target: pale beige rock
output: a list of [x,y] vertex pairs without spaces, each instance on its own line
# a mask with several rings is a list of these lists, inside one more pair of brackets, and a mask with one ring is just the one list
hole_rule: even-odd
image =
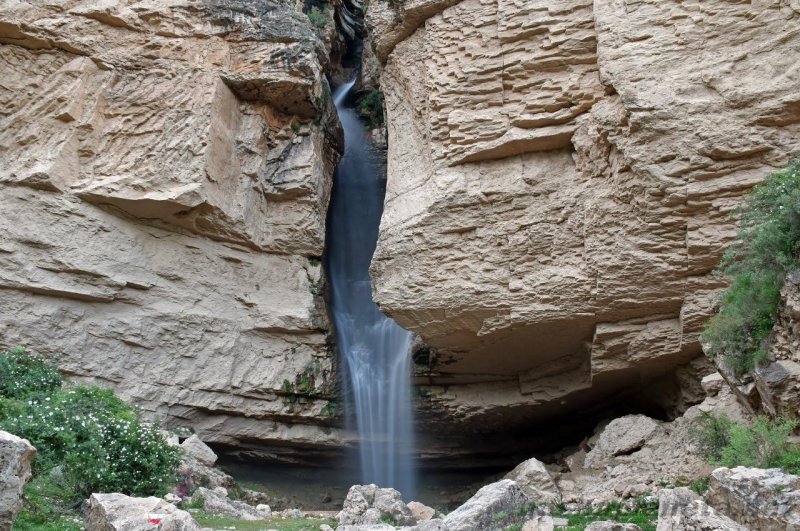
[[703,388],[709,396],[715,395],[721,390],[723,385],[727,385],[722,375],[716,372],[702,378],[701,383]]
[[710,274],[737,228],[728,215],[744,194],[800,146],[800,108],[797,97],[798,14],[773,3],[557,0],[464,0],[454,5],[443,1],[370,4],[367,18],[377,56],[386,63],[381,78],[388,120],[388,184],[379,242],[372,266],[374,296],[383,310],[420,336],[437,354],[418,383],[433,385],[431,407],[442,417],[458,418],[462,427],[525,425],[538,418],[584,409],[619,391],[642,389],[701,354],[698,336],[717,299],[722,283]]
[[599,435],[592,448],[587,454],[584,463],[587,468],[594,468],[599,464],[603,464],[609,458],[618,456],[629,455],[643,448],[657,433],[661,431],[661,427],[657,421],[643,415],[630,415],[615,419],[608,424]]
[[192,435],[179,445],[184,451],[196,459],[201,463],[207,466],[213,466],[216,462],[218,458],[211,448],[206,445],[196,434]]
[[746,531],[747,528],[738,524],[702,501],[699,495],[687,488],[682,487],[673,489],[664,489],[658,492],[659,503],[657,531]]
[[800,477],[784,473],[779,469],[764,469],[737,467],[732,469],[718,467],[711,475],[706,500],[709,504],[746,528],[762,531],[793,531],[800,530]]
[[130,497],[117,493],[109,494],[92,494],[88,501],[85,516],[85,526],[87,530],[96,531],[142,531],[154,529],[153,519],[158,520],[158,529],[166,531],[200,531],[200,526],[196,523],[188,512],[178,509],[173,505],[155,497],[141,498]]
[[[462,505],[447,515],[443,520],[444,527],[449,531],[471,531],[477,529],[498,529],[503,528],[513,523],[519,512],[524,510],[529,501],[527,497],[514,481],[508,479],[504,479],[497,482],[484,486],[473,496]],[[501,524],[497,522],[495,515],[502,512],[508,516]]]
[[536,503],[546,504],[554,501],[558,498],[559,494],[558,488],[542,462],[535,458],[531,458],[521,463],[505,476],[505,478],[515,481],[527,496],[528,498]]
[[[705,413],[717,416],[724,415],[741,423],[749,420],[748,412],[739,404],[731,390],[725,385],[717,395],[707,397],[703,402],[688,409],[685,414],[671,422],[662,423],[639,416],[623,417],[601,427],[599,433],[588,441],[592,448],[584,459],[584,450],[580,449],[563,460],[569,467],[569,472],[555,474],[554,479],[561,493],[562,501],[584,507],[622,500],[632,501],[646,495],[654,495],[665,485],[681,484],[708,476],[713,471],[697,445],[698,418]],[[625,433],[625,429],[631,429],[630,435]]]
[[433,519],[436,513],[434,509],[420,502],[414,501],[410,501],[407,505],[412,515],[416,521],[425,521]]
[[31,466],[37,450],[26,440],[4,431],[0,431],[0,530],[10,530],[18,512],[22,507],[22,496],[24,487],[31,477]]
[[[337,380],[327,345],[329,325],[321,296],[323,276],[320,265],[331,176],[339,155],[338,128],[324,75],[330,43],[320,38],[293,2],[222,0],[211,2],[140,2],[120,0],[50,3],[5,1],[0,9],[0,102],[0,274],[2,346],[23,345],[54,360],[76,381],[110,387],[168,427],[192,425],[203,440],[288,460],[303,460],[339,447],[347,441],[327,414]],[[299,380],[312,383],[298,391]]]

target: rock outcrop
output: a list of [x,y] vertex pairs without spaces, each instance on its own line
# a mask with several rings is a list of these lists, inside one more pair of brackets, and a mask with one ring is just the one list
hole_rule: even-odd
[[98,531],[142,531],[151,530],[155,527],[164,531],[200,531],[200,526],[196,523],[188,512],[178,509],[173,505],[155,497],[141,498],[130,497],[117,493],[111,494],[91,494],[86,507],[85,526],[87,530]]
[[800,146],[800,102],[797,91],[800,8],[796,2],[732,3],[720,0],[676,3],[656,0],[412,0],[404,2],[371,1],[367,16],[376,55],[386,63],[381,77],[389,134],[387,195],[377,251],[372,266],[375,299],[398,323],[419,334],[432,351],[419,368],[419,383],[430,385],[430,407],[469,431],[495,430],[592,407],[603,399],[644,388],[702,353],[698,337],[722,284],[710,274],[736,230],[730,212],[744,194]]
[[748,529],[757,529],[761,531],[800,530],[800,477],[784,473],[779,469],[762,469],[738,467],[732,469],[722,468],[716,469],[711,476],[706,500],[711,505]]
[[390,521],[393,525],[410,526],[417,522],[411,510],[405,503],[400,492],[391,488],[382,488],[370,483],[370,485],[354,485],[349,490],[342,509],[336,516],[340,526],[367,526],[376,525]]
[[340,150],[340,135],[325,76],[334,25],[315,29],[295,2],[215,0],[158,3],[127,0],[60,2],[4,2],[0,14],[0,161],[0,289],[4,303],[0,313],[0,346],[23,344],[56,361],[74,380],[111,387],[168,426],[192,425],[205,441],[289,460],[299,457],[287,442],[304,447],[303,460],[342,445],[348,438],[333,426],[336,378],[328,341],[329,325],[321,295],[323,276],[320,264],[331,178]]
[[769,338],[766,359],[758,361],[752,371],[738,374],[728,365],[723,357],[716,357],[715,362],[721,375],[736,393],[742,403],[754,413],[760,413],[775,417],[800,419],[800,270],[789,274],[781,291],[781,300],[778,314],[772,333]]
[[703,402],[688,409],[685,414],[671,422],[660,422],[641,415],[625,416],[599,426],[595,435],[582,443],[578,449],[561,459],[561,469],[551,472],[560,492],[561,500],[579,507],[596,507],[617,500],[631,501],[646,495],[656,495],[663,486],[684,484],[707,477],[713,471],[697,444],[698,418],[705,413],[726,417],[742,422],[748,419],[748,411],[740,405],[732,391],[726,386],[707,397]]
[[521,463],[505,476],[505,479],[514,480],[529,499],[534,502],[540,504],[548,504],[557,501],[559,497],[559,491],[553,479],[543,463],[535,458],[531,458]]
[[0,431],[0,530],[10,530],[18,512],[22,506],[22,498],[23,490],[31,475],[31,465],[36,453],[35,448],[26,440],[4,431]]
[[716,511],[705,503],[699,495],[687,488],[677,488],[675,489],[664,489],[659,492],[659,507],[657,531],[747,531],[747,528],[738,524],[724,515]]
[[477,529],[490,530],[503,529],[521,519],[525,521],[529,512],[534,512],[529,499],[514,481],[508,479],[504,479],[485,486],[461,506],[447,515],[443,520],[443,527],[449,531],[469,531]]

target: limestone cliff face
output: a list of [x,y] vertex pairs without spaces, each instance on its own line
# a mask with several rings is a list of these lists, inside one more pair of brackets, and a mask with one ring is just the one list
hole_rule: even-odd
[[800,4],[790,0],[763,2],[628,0],[411,0],[402,2],[371,1],[367,17],[376,56],[385,63],[381,79],[388,125],[388,188],[378,247],[372,266],[375,298],[385,312],[419,335],[435,352],[418,381],[430,384],[428,406],[479,430],[586,407],[614,394],[639,388],[701,354],[698,335],[721,285],[710,274],[735,230],[729,214],[743,194],[800,146]]
[[0,1],[0,294],[0,345],[23,345],[58,359],[63,369],[79,380],[110,386],[169,425],[192,425],[206,441],[271,452],[287,440],[321,450],[342,445],[343,435],[331,426],[336,378],[328,343],[328,321],[320,294],[326,213],[332,173],[339,156],[339,133],[324,72],[331,50],[333,22],[316,32],[294,2],[221,0],[153,2],[126,0],[50,2]]

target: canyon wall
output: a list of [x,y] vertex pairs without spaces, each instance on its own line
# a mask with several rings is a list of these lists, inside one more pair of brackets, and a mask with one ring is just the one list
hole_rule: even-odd
[[800,3],[795,1],[531,0],[372,0],[366,15],[374,52],[383,63],[382,80],[388,129],[388,188],[378,247],[372,266],[375,300],[400,324],[418,334],[427,346],[418,357],[418,382],[425,385],[426,411],[469,432],[507,429],[597,406],[608,398],[652,391],[657,380],[679,380],[701,354],[698,336],[722,285],[711,273],[736,230],[730,214],[742,195],[800,148]]
[[208,442],[289,460],[309,457],[341,446],[347,437],[336,425],[336,377],[322,290],[321,258],[332,174],[341,152],[341,135],[324,74],[336,37],[332,10],[325,28],[314,28],[298,4],[275,0],[142,1],[122,0],[48,2],[5,0],[0,3],[0,194],[0,346],[24,345],[55,360],[76,381],[110,386],[168,426],[191,426]]

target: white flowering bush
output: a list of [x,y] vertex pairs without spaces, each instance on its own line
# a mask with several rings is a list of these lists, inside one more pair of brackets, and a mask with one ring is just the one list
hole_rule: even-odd
[[[57,467],[59,480],[66,491],[76,499],[83,499],[93,492],[121,492],[126,494],[143,496],[166,493],[176,482],[180,457],[178,449],[167,444],[157,427],[141,420],[139,412],[127,405],[111,391],[93,387],[63,388],[59,386],[48,393],[38,392],[19,398],[13,394],[2,394],[0,401],[0,428],[27,439],[37,448],[38,452],[34,465],[34,474],[39,475],[48,474]],[[17,367],[40,367],[22,359]]]
[[46,363],[43,358],[27,354],[24,347],[17,347],[8,351],[0,352],[0,396],[10,398],[23,398],[30,395],[43,394],[48,394],[61,387],[62,383],[62,377],[58,369]]

